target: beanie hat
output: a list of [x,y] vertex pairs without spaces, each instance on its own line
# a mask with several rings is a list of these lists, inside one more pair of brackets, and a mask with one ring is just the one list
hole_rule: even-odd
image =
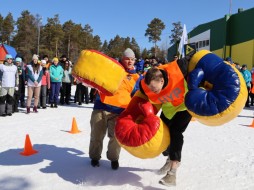
[[5,59],[5,60],[9,59],[13,59],[12,55],[8,54],[6,54]]
[[60,58],[62,59],[63,58],[67,58],[67,56],[63,54]]
[[54,61],[59,62],[58,58],[56,57],[54,57],[52,61],[54,62],[56,62]]
[[46,65],[46,60],[41,60],[41,65],[44,66]]
[[135,55],[132,49],[128,48],[123,52],[123,57],[135,58]]
[[38,55],[34,54],[32,58],[34,61],[35,59],[38,60]]
[[22,59],[19,57],[18,57],[14,60],[17,62],[22,62]]
[[233,62],[231,58],[232,57],[227,57],[225,60],[231,64],[233,64]]
[[48,58],[48,55],[43,55],[43,59],[46,58]]

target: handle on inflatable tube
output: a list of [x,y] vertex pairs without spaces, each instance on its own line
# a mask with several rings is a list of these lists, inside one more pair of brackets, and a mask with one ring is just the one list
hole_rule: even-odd
[[[202,50],[193,55],[190,61],[189,67],[188,86],[189,90],[185,98],[185,104],[188,110],[192,116],[202,123],[209,126],[218,126],[228,122],[236,117],[240,113],[244,106],[246,101],[247,93],[247,89],[243,78],[240,72],[233,66],[224,61],[219,57],[212,53],[206,50]],[[209,88],[203,84],[208,84]]]

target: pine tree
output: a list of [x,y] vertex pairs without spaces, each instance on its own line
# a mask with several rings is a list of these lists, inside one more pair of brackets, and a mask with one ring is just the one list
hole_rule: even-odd
[[93,38],[93,42],[92,45],[94,46],[91,48],[99,51],[101,50],[101,44],[102,44],[99,36],[97,35],[96,34]]
[[35,53],[36,53],[37,35],[37,28],[35,22],[35,18],[33,15],[32,16],[28,10],[26,10],[21,13],[21,17],[18,18],[17,23],[17,31],[16,35],[13,40],[13,45],[16,49],[23,57],[25,62],[30,62],[32,58],[32,54]]
[[161,37],[162,30],[166,29],[165,28],[165,24],[158,18],[154,18],[150,23],[149,25],[148,23],[148,28],[146,29],[145,36],[148,36],[149,40],[149,42],[155,43],[154,44],[154,52],[155,50],[154,54],[156,57],[156,43],[161,40],[160,35]]
[[82,49],[92,49],[92,44],[91,44],[93,40],[93,30],[89,24],[87,24],[83,27],[80,42],[81,40],[81,45]]
[[3,26],[2,28],[4,18],[3,17],[0,13],[0,43],[4,42],[2,40]]
[[149,56],[148,52],[146,48],[144,48],[141,54],[141,57],[144,59],[148,58]]
[[49,56],[54,56],[58,57],[60,52],[59,51],[60,47],[61,47],[64,36],[64,33],[62,29],[62,25],[61,25],[59,20],[59,16],[58,14],[53,17],[54,18],[49,18],[47,19],[47,23],[45,26],[43,32],[44,30],[43,36],[44,34],[44,42],[49,49],[52,54]]
[[63,43],[63,44],[59,49],[61,53],[62,54],[66,54],[67,56],[70,60],[74,60],[78,55],[80,52],[80,38],[79,38],[82,32],[82,26],[79,24],[75,24],[70,20],[66,22],[62,26],[64,34]]
[[7,43],[5,44],[11,45],[11,42],[13,35],[15,22],[11,13],[7,13],[9,14],[3,19],[2,24],[1,30],[2,36],[2,42]]
[[106,40],[103,42],[103,46],[102,44],[101,50],[104,54],[108,54],[109,51],[108,46],[108,42]]
[[181,26],[181,22],[179,21],[175,23],[172,23],[173,27],[173,29],[171,31],[171,35],[169,36],[170,40],[170,44],[174,44],[180,41],[181,36],[183,31],[183,27]]
[[136,42],[135,38],[132,38],[131,41],[131,49],[134,51],[136,58],[140,58],[141,57],[140,52],[140,47],[139,47],[137,42]]

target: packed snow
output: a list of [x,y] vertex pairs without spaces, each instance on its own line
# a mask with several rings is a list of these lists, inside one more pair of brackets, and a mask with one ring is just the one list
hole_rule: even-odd
[[[120,165],[119,170],[111,170],[110,163],[106,157],[106,151],[108,140],[106,136],[104,140],[104,148],[99,167],[94,168],[90,164],[89,154],[90,126],[90,117],[93,107],[93,103],[79,105],[72,102],[71,105],[63,105],[56,108],[39,109],[39,113],[35,113],[25,114],[25,108],[20,108],[20,112],[16,113],[12,116],[0,117],[0,132],[1,136],[0,153],[0,190],[64,190],[98,189],[127,190],[157,190],[168,189],[191,190],[250,190],[254,189],[254,127],[250,127],[253,121],[253,111],[254,107],[247,109],[243,109],[237,118],[222,126],[216,127],[209,127],[202,124],[197,121],[191,121],[185,133],[185,141],[182,154],[182,161],[177,173],[177,185],[174,187],[167,187],[157,183],[163,176],[155,173],[166,162],[166,157],[162,155],[152,159],[140,159],[131,155],[122,148],[119,161]],[[39,152],[30,156],[23,156],[19,153],[24,152],[26,135],[28,135],[34,150]],[[82,132],[75,134],[69,133],[72,128],[72,122],[75,117],[78,129]],[[75,91],[75,86],[72,86],[72,95]]]

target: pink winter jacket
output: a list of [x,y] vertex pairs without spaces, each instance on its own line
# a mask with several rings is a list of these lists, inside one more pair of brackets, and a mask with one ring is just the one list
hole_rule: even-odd
[[46,70],[44,75],[42,76],[41,85],[46,86],[47,86],[48,89],[50,89],[50,75],[48,71],[49,70]]

